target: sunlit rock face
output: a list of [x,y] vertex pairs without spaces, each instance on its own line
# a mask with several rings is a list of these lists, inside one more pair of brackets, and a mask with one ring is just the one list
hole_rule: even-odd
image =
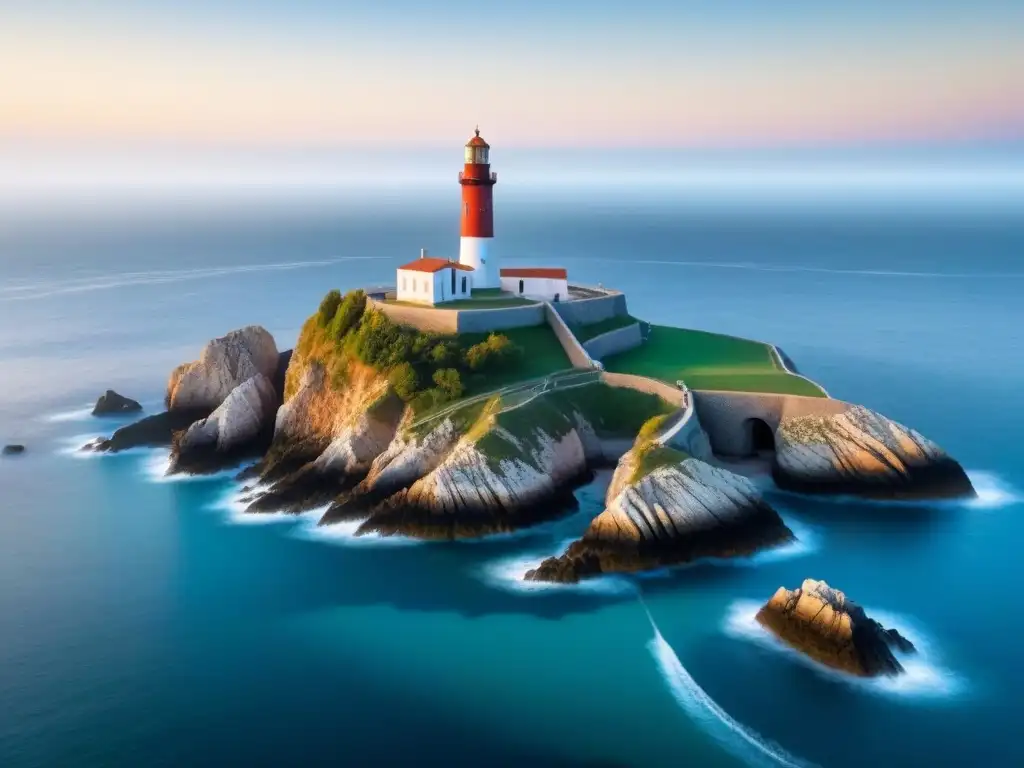
[[779,487],[789,490],[811,493],[851,494],[883,498],[940,498],[974,496],[975,492],[963,468],[937,445],[915,431],[861,406],[852,406],[843,413],[826,416],[806,416],[783,420],[776,432],[776,452],[772,476]]
[[569,582],[606,573],[638,571],[685,563],[704,556],[725,557],[744,555],[791,540],[793,535],[748,479],[672,450],[664,452],[664,461],[650,469],[645,468],[642,449],[636,448],[621,459],[610,487],[605,510],[593,520],[582,538],[570,545],[562,556],[549,558],[525,576],[528,580]]
[[169,410],[195,409],[216,409],[236,387],[260,373],[273,382],[278,367],[279,355],[273,336],[262,327],[253,325],[232,331],[224,336],[212,340],[205,345],[198,360],[180,366],[172,372],[167,386],[166,403]]
[[786,644],[815,660],[832,668],[858,676],[897,675],[905,671],[893,652],[912,653],[915,647],[896,631],[884,628],[880,623],[868,617],[860,606],[848,600],[843,592],[832,588],[825,582],[807,578],[798,589],[790,590],[780,587],[775,594],[757,613],[758,622]]

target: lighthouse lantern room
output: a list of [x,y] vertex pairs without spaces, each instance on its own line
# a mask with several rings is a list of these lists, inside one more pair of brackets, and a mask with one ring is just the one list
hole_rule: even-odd
[[489,156],[489,146],[476,128],[474,136],[465,145],[464,169],[459,175],[459,182],[462,188],[461,236],[459,263],[473,269],[473,289],[500,288],[500,272],[493,246],[494,239],[492,190],[497,181],[497,175],[490,171]]

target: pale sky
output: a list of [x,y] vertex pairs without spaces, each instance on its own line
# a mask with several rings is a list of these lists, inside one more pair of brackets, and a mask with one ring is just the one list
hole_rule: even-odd
[[373,3],[318,0],[217,0],[95,0],[89,4],[52,0],[12,4],[0,1],[0,141],[162,142],[269,147],[461,144],[478,121],[491,143],[507,147],[655,147],[984,142],[1024,138],[1024,3],[993,0],[954,3],[943,0],[864,0],[855,4],[800,0],[718,0],[548,1],[383,0]]

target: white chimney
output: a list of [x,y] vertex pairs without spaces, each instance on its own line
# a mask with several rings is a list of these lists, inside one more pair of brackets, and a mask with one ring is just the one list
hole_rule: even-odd
[[426,248],[421,248],[420,255],[420,259],[426,258],[427,252]]

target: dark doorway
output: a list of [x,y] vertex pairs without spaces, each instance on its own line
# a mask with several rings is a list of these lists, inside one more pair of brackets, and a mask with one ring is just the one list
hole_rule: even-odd
[[764,452],[775,452],[775,447],[774,434],[772,430],[766,422],[760,419],[755,418],[748,421],[751,437],[752,452],[755,454],[760,454]]
[[453,298],[456,293],[456,274],[455,269],[451,269],[451,291]]
[[466,277],[462,277],[461,282],[462,292],[464,295],[467,291],[467,279]]
[[524,281],[520,279],[519,284],[519,293],[523,295],[524,289]]

